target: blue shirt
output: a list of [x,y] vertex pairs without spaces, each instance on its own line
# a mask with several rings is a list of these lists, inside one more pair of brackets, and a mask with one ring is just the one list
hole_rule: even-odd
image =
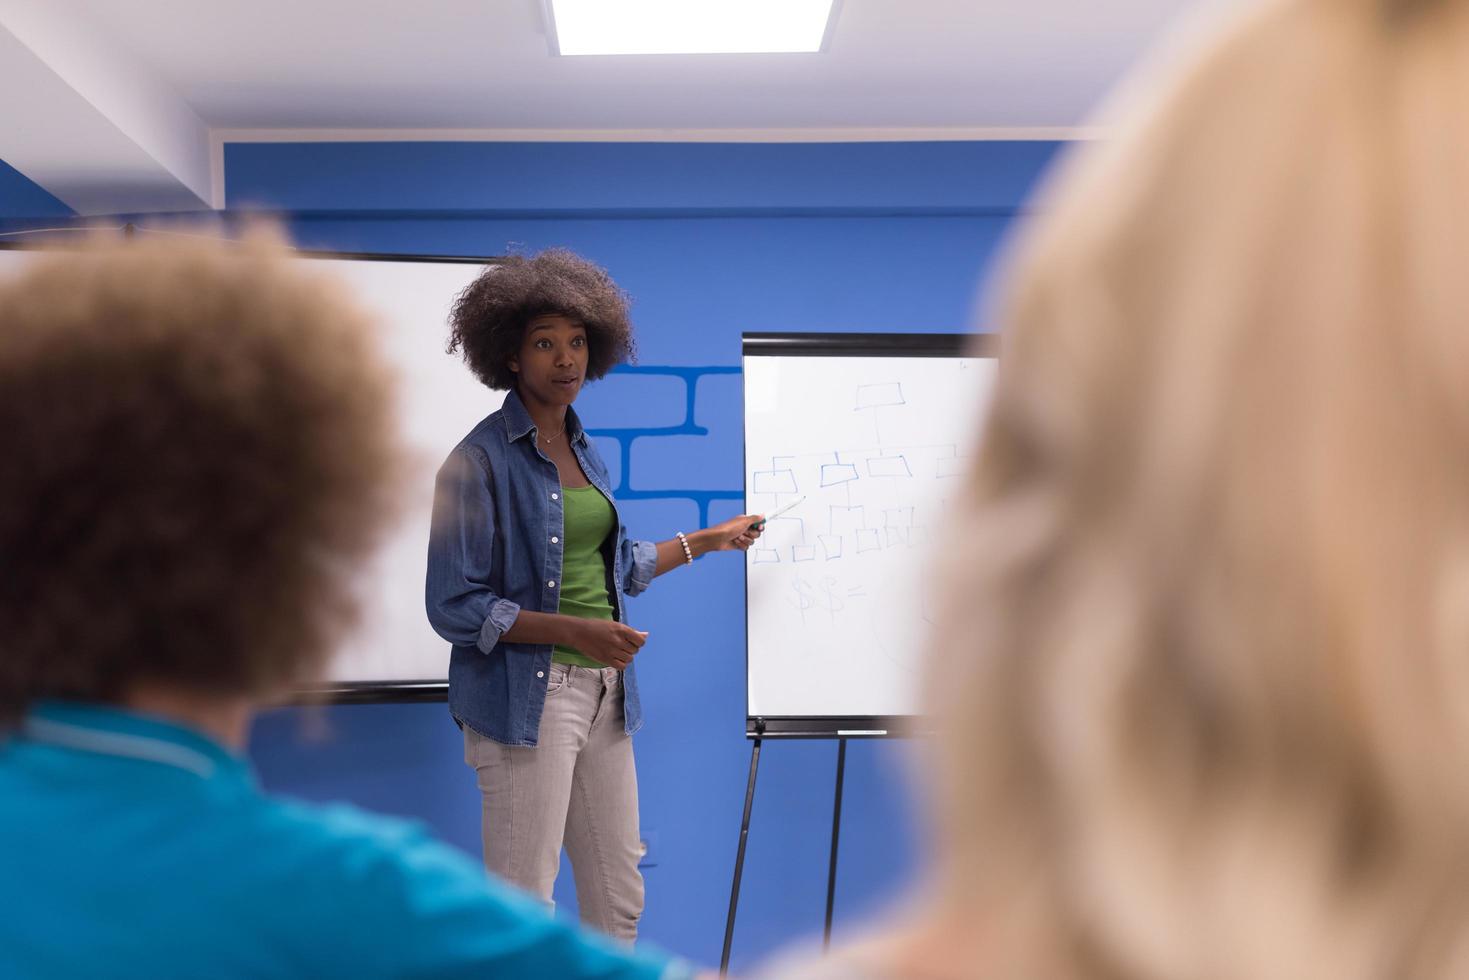
[[[537,428],[514,390],[499,409],[479,423],[450,454],[438,473],[426,574],[426,608],[434,630],[451,644],[448,703],[454,718],[490,739],[509,745],[536,746],[553,649],[551,644],[506,643],[501,638],[522,610],[557,613],[564,549],[564,502],[557,467],[537,446]],[[626,622],[624,599],[644,591],[655,573],[657,555],[654,543],[630,540],[619,516],[614,516],[615,540],[608,556],[609,588],[617,621]],[[614,505],[606,467],[573,410],[567,409],[565,433],[586,478]],[[625,730],[632,735],[642,724],[635,670],[630,664],[623,674]]]
[[446,845],[434,844],[416,825],[376,818],[347,807],[317,808],[275,800],[259,792],[242,759],[200,733],[151,716],[91,705],[49,703],[38,706],[15,734],[0,742],[0,978],[348,977],[358,980],[392,977],[575,977],[640,980],[689,976],[683,965],[633,954],[556,921],[542,904],[491,881],[480,866]]

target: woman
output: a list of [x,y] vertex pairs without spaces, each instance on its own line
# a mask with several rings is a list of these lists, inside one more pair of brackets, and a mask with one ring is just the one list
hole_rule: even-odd
[[0,977],[244,977],[685,977],[688,972],[657,957],[638,957],[557,923],[542,907],[487,879],[477,864],[401,822],[277,801],[257,789],[243,753],[251,716],[319,676],[357,611],[350,570],[368,557],[396,506],[398,459],[390,381],[367,319],[334,282],[310,274],[270,244],[143,239],[37,258],[21,276],[0,286],[0,589],[0,893]]
[[631,736],[642,725],[633,661],[648,635],[628,625],[623,599],[641,593],[653,578],[710,551],[745,550],[759,535],[759,516],[745,515],[655,544],[629,538],[616,513],[605,466],[571,407],[583,385],[631,357],[633,345],[626,298],[603,269],[565,250],[554,249],[487,268],[459,297],[452,315],[451,351],[460,350],[472,371],[488,388],[508,391],[502,408],[479,423],[453,451],[439,473],[427,571],[427,613],[437,633],[451,643],[449,710],[464,732],[466,762],[476,770],[483,799],[484,860],[489,870],[549,902],[564,845],[572,863],[582,921],[619,939],[634,940],[643,905],[637,796]]
[[934,744],[939,825],[930,899],[904,925],[826,965],[828,976],[990,977],[1440,980],[1469,976],[1469,357],[1469,154],[1469,5],[1458,0],[1276,0],[1254,11],[1149,93],[1148,106],[1072,166],[1025,246],[1002,318],[1007,334],[1000,381],[943,580],[950,583],[930,687],[941,734]]

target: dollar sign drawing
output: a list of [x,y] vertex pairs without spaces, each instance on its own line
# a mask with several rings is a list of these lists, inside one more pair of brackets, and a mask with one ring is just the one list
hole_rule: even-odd
[[823,580],[823,590],[826,596],[826,607],[833,613],[844,608],[844,602],[836,596],[834,589],[837,583],[837,579],[828,577]]
[[797,604],[803,618],[807,610],[815,606],[815,600],[812,594],[811,586],[803,579],[797,579],[792,586],[797,595]]

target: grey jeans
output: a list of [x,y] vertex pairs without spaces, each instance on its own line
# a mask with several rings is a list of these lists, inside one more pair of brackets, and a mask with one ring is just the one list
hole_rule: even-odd
[[476,770],[483,801],[482,836],[487,870],[550,903],[563,843],[572,864],[582,922],[618,939],[634,941],[644,902],[643,880],[638,868],[640,845],[637,787],[631,739],[625,732],[619,671],[552,664],[536,747],[506,746],[464,727],[466,762]]

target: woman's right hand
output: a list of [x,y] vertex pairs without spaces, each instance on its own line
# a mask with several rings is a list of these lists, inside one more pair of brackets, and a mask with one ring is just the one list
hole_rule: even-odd
[[636,630],[621,622],[594,620],[578,620],[574,638],[568,645],[589,658],[619,670],[625,669],[646,640],[648,633]]

